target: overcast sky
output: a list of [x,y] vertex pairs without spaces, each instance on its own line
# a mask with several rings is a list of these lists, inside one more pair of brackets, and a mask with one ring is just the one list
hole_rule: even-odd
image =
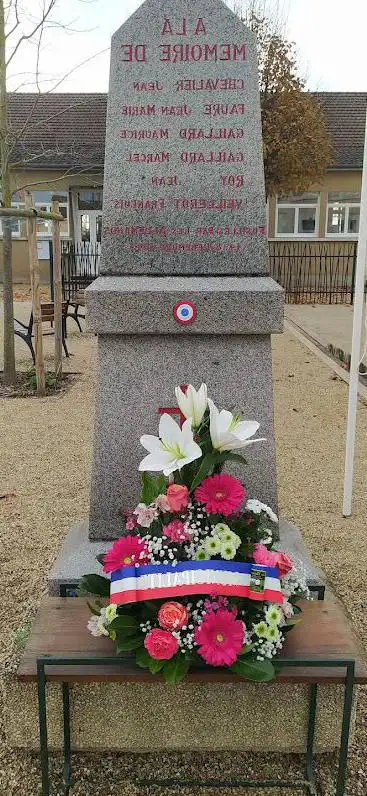
[[[366,42],[367,20],[367,0],[301,0],[267,0],[269,6],[280,4],[286,17],[287,35],[296,43],[302,72],[307,78],[307,87],[313,90],[334,91],[367,91],[367,65]],[[56,27],[47,30],[42,43],[41,56],[42,90],[55,85],[55,78],[61,78],[75,66],[88,59],[88,63],[80,67],[58,86],[57,91],[84,91],[105,92],[108,86],[109,52],[110,35],[141,5],[141,0],[59,0],[53,18],[63,23],[70,23],[75,32],[66,34]],[[30,82],[31,78],[27,71],[34,72],[35,44],[25,44],[9,68],[9,90],[35,90]],[[43,0],[18,0],[23,11],[35,19]],[[228,0],[228,6],[233,7],[234,0]]]

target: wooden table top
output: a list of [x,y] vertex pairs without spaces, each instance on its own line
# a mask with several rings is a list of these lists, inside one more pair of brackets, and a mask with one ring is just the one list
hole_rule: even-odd
[[[36,679],[37,656],[50,655],[65,657],[87,657],[106,656],[117,659],[116,666],[80,666],[46,667],[47,680],[77,682],[97,681],[114,682],[119,681],[156,682],[161,678],[137,666],[131,658],[116,658],[115,645],[106,637],[92,637],[87,629],[87,623],[90,613],[85,598],[69,598],[47,597],[42,602],[32,627],[32,631],[18,669],[17,676],[21,681],[31,681]],[[345,669],[332,667],[322,668],[317,666],[318,660],[330,658],[334,660],[352,658],[356,660],[355,681],[362,684],[367,683],[367,666],[363,651],[352,629],[350,622],[338,604],[325,602],[304,602],[299,603],[303,610],[302,621],[289,632],[280,657],[315,660],[315,667],[284,667],[277,676],[277,682],[300,683],[324,682],[339,683],[344,681]],[[224,669],[207,668],[190,671],[187,681],[226,682],[248,682]]]

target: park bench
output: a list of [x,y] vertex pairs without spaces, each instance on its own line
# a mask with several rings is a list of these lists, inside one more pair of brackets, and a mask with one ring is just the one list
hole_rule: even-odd
[[[34,365],[35,363],[35,353],[32,341],[34,334],[34,324],[33,311],[31,311],[28,326],[14,317],[14,321],[21,326],[24,331],[14,328],[14,334],[24,340],[28,346],[31,352]],[[42,324],[49,323],[50,325],[50,329],[42,329],[42,334],[47,335],[54,334],[53,324],[54,322],[54,302],[42,303],[41,305],[41,314]],[[62,304],[62,343],[66,357],[69,357],[69,354],[66,343],[66,321],[68,306],[68,302],[64,301]]]
[[79,290],[74,294],[72,294],[69,300],[67,316],[73,319],[77,325],[81,333],[82,329],[79,319],[85,319],[85,299],[84,290]]
[[[84,598],[47,597],[41,604],[17,672],[17,678],[24,682],[37,682],[42,783],[42,796],[49,796],[50,790],[46,690],[46,681],[60,684],[62,689],[63,723],[64,784],[67,795],[71,786],[70,685],[77,683],[157,683],[157,676],[151,675],[147,669],[141,669],[129,658],[116,657],[114,646],[110,640],[103,637],[94,638],[87,632],[86,623],[89,611]],[[344,688],[343,711],[335,796],[343,796],[345,787],[354,684],[367,684],[367,667],[361,650],[345,615],[338,604],[317,601],[303,603],[303,621],[292,630],[281,653],[277,682],[285,687],[297,683],[307,684],[309,691],[307,738],[305,752],[305,780],[291,783],[287,781],[286,786],[294,791],[306,788],[309,793],[316,794],[314,745],[317,711],[318,684],[341,684]],[[203,780],[188,781],[155,779],[153,775],[150,780],[137,780],[137,784],[172,785],[200,784],[218,788],[250,786],[281,787],[279,779],[264,782],[243,780],[231,781]],[[198,669],[189,672],[188,683],[235,683],[245,689],[248,683],[226,670]],[[103,710],[103,701],[98,703],[99,709]],[[268,688],[266,682],[258,688]]]

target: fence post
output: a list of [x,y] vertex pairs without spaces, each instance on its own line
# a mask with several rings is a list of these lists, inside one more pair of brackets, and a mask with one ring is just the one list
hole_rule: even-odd
[[49,270],[50,290],[50,294],[51,302],[54,302],[54,271],[53,248],[53,243],[51,239],[48,243],[49,243]]
[[[41,306],[40,297],[40,281],[39,264],[37,246],[36,217],[27,219],[28,247],[30,276],[32,296],[32,307],[34,331],[35,343],[35,363],[37,390],[38,395],[45,395],[45,377],[43,351],[42,326]],[[32,196],[30,192],[26,190],[25,197],[25,203],[27,208],[32,208]]]
[[356,273],[357,258],[358,246],[358,241],[354,241],[353,261],[352,272],[352,276],[351,297],[351,303],[353,306],[354,302],[355,287]]
[[[54,364],[56,377],[61,377],[62,373],[62,288],[61,261],[61,250],[60,227],[60,222],[52,221],[52,228],[53,265],[53,284],[54,306],[55,342]],[[52,212],[59,214],[59,201],[55,199],[52,202]]]

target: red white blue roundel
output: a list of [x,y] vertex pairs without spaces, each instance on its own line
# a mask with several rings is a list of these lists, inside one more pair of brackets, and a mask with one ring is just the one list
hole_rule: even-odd
[[178,301],[174,307],[173,311],[173,315],[176,321],[181,324],[186,325],[193,323],[196,318],[197,312],[195,304],[189,301]]

